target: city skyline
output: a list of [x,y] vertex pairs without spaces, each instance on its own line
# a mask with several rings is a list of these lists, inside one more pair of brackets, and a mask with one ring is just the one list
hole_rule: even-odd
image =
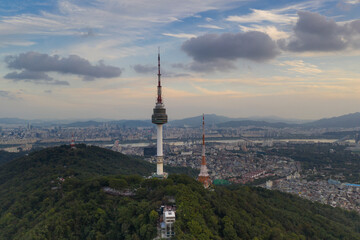
[[317,1],[194,1],[170,2],[163,0],[149,2],[141,0],[133,1],[95,0],[84,3],[76,0],[26,1],[6,1],[0,2],[0,82],[1,117],[16,117],[28,119],[104,118],[113,119],[148,119],[151,114],[156,94],[157,49],[161,47],[164,96],[168,114],[174,119],[196,116],[203,112],[232,117],[271,116],[301,119],[316,119],[335,116],[360,111],[356,106],[360,103],[360,71],[357,66],[360,61],[360,0],[333,1],[329,0]]

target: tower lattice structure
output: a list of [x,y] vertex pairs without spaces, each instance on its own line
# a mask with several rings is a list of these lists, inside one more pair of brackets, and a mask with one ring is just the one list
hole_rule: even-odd
[[203,120],[202,125],[203,129],[202,144],[202,156],[200,172],[198,176],[198,181],[202,183],[206,189],[207,188],[211,185],[211,180],[209,176],[208,171],[206,164],[205,151],[205,126],[204,113],[203,116]]

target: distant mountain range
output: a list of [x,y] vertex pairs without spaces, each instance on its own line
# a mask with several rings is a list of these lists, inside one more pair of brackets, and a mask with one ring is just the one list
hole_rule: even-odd
[[317,127],[328,128],[347,128],[360,127],[360,112],[355,112],[357,113],[353,113],[331,118],[325,118],[315,121],[303,124],[305,126]]
[[[268,117],[260,118],[262,117],[242,118],[233,118],[211,114],[205,114],[206,125],[210,126],[225,127],[238,127],[245,126],[266,127],[283,128],[288,127],[311,128],[349,128],[360,127],[360,112],[357,112],[336,117],[319,119],[321,120],[303,122],[303,120],[285,119],[274,117]],[[106,124],[113,125],[117,125],[120,127],[130,128],[141,127],[149,127],[153,126],[150,119],[148,120],[105,120],[101,119],[97,120],[82,121],[58,120],[44,121],[46,120],[27,120],[16,118],[0,118],[0,124],[26,125],[28,123],[36,126],[40,125],[44,126],[53,125],[60,125],[66,127],[83,127],[100,126]],[[193,117],[181,119],[182,120],[170,120],[167,126],[176,127],[201,127],[202,115]]]
[[[218,127],[240,127],[244,126],[265,127],[282,128],[289,127],[312,128],[310,127],[321,128],[347,128],[360,127],[360,114],[359,112],[353,113],[336,117],[328,118],[324,118],[319,120],[302,123],[296,123],[296,120],[291,120],[276,118],[268,118],[262,119],[258,117],[256,118],[231,118],[217,115],[213,114],[205,115],[206,123],[209,126],[215,125]],[[196,116],[198,117],[187,118],[180,120],[175,120],[170,122],[169,125],[179,127],[192,127],[201,126],[202,116]]]

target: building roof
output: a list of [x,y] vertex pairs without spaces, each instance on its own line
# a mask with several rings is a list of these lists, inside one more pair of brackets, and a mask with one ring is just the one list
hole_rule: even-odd
[[172,218],[176,217],[175,216],[175,212],[173,211],[166,211],[164,212],[165,218],[173,217]]

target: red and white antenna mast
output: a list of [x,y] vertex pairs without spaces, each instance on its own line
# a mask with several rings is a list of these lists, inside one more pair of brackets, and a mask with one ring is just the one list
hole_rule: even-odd
[[72,134],[72,138],[70,146],[71,148],[75,148],[75,143],[74,134]]
[[205,188],[207,188],[211,185],[211,181],[209,176],[208,171],[206,164],[205,153],[205,128],[204,113],[203,116],[203,120],[202,125],[203,129],[202,133],[202,158],[200,172],[197,180],[203,184]]
[[160,64],[160,46],[158,49],[158,83],[157,90],[158,88],[157,104],[162,104],[162,92],[161,79]]

